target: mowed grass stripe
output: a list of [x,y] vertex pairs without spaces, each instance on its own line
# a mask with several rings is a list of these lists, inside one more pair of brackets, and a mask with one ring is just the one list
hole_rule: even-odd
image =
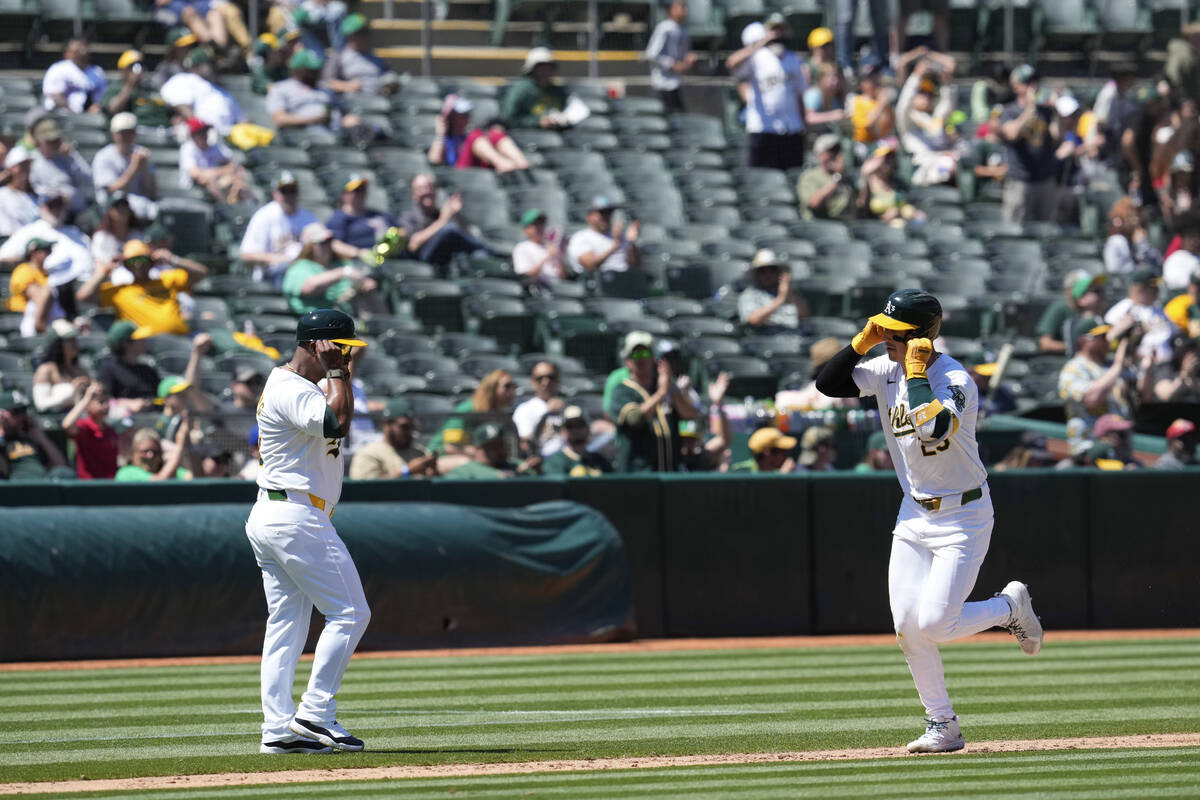
[[[409,679],[503,679],[512,674],[533,677],[612,674],[617,679],[631,674],[652,675],[659,672],[672,675],[700,664],[713,673],[751,669],[769,674],[775,670],[843,670],[849,667],[889,666],[904,659],[896,647],[866,648],[791,648],[774,650],[702,650],[683,653],[584,654],[567,657],[506,656],[470,658],[444,657],[425,659],[355,659],[355,670],[367,675],[389,673]],[[198,679],[213,679],[245,674],[248,665],[181,666],[98,670],[52,670],[5,674],[0,694],[21,693],[26,685],[40,688],[54,682],[59,690],[86,689],[169,683],[179,670],[186,670]],[[1090,642],[1050,643],[1036,661],[1049,666],[1058,660],[1076,664],[1082,660],[1104,662],[1118,667],[1121,660],[1143,662],[1150,654],[1160,661],[1173,658],[1200,659],[1200,644],[1177,640],[1129,640],[1100,646]],[[1014,652],[1015,645],[945,645],[942,649],[946,664],[993,666],[994,652]]]
[[[713,670],[702,662],[695,662],[686,669],[672,674],[647,674],[634,670],[618,676],[582,673],[560,676],[549,673],[516,673],[493,679],[461,679],[443,674],[432,680],[416,680],[403,675],[359,674],[354,663],[347,679],[405,693],[429,693],[462,691],[507,692],[514,690],[544,690],[551,679],[555,689],[590,688],[607,684],[632,688],[687,684],[716,685],[724,683],[749,684],[772,684],[782,681],[804,682],[825,680],[840,683],[870,683],[880,679],[896,678],[898,666],[904,668],[902,658],[893,663],[869,668],[829,668],[825,669],[783,668],[771,670]],[[1093,659],[1073,662],[1032,660],[1007,650],[996,654],[989,663],[961,665],[947,659],[946,668],[953,677],[967,681],[974,680],[1025,681],[1036,675],[1061,681],[1076,677],[1141,675],[1149,667],[1159,674],[1194,671],[1200,663],[1199,657],[1157,658],[1142,661]],[[65,703],[83,696],[102,703],[121,703],[130,694],[140,698],[204,696],[206,692],[218,691],[209,680],[189,675],[186,668],[173,668],[179,671],[170,675],[88,689],[83,683],[68,690],[60,686],[46,689],[45,701]],[[221,692],[242,687],[257,687],[257,668],[247,664],[242,673],[228,676],[215,684]],[[40,688],[30,684],[17,691],[6,685],[0,692],[0,702],[17,707],[40,701],[30,694]]]
[[[524,726],[509,724],[395,728],[367,725],[354,728],[366,737],[374,750],[368,757],[374,764],[391,753],[418,762],[445,747],[483,755],[525,752],[527,758],[543,758],[542,752],[609,756],[654,753],[671,754],[865,747],[905,741],[919,731],[919,717],[910,714],[853,718],[839,716],[798,718],[792,715],[734,715],[718,719],[655,719],[553,723]],[[978,740],[1138,733],[1194,730],[1196,709],[1130,706],[1065,712],[1012,712],[1004,714],[974,715],[964,722],[969,735]],[[256,737],[229,737],[222,726],[203,731],[170,726],[111,732],[104,739],[63,743],[52,749],[71,763],[104,764],[115,757],[132,756],[147,762],[172,760],[194,752],[199,741],[205,753],[233,756],[254,752]],[[5,766],[35,766],[46,762],[46,743],[16,742],[5,746]]]
[[[341,697],[341,720],[365,738],[373,752],[331,761],[336,766],[455,761],[485,761],[664,753],[768,751],[898,744],[919,731],[920,707],[898,649],[889,647],[736,651],[692,651],[670,660],[658,654],[578,654],[573,656],[489,658],[488,671],[506,677],[481,681],[473,659],[364,659],[352,663]],[[7,757],[0,761],[0,780],[50,776],[84,766],[94,775],[147,774],[214,769],[284,769],[277,759],[257,756],[257,668],[255,664],[134,670],[72,671],[69,683],[54,679],[39,687],[35,678],[52,673],[22,673],[22,692],[7,691],[4,700],[12,713],[50,715],[1,737]],[[1200,673],[1189,653],[1200,655],[1200,640],[1169,640],[1139,651],[1140,642],[1070,643],[1050,658],[1027,659],[1013,644],[946,647],[947,674],[970,740],[1193,730],[1200,715]],[[656,667],[675,662],[680,671],[646,673],[635,668],[643,655]],[[567,660],[573,667],[564,681],[536,677],[556,674],[547,664]],[[84,685],[91,676],[105,678],[88,694]],[[470,680],[452,680],[460,671],[474,675]],[[428,678],[413,679],[413,663]],[[735,663],[744,669],[711,669]]]
[[[1200,758],[1194,750],[1174,748],[1161,750],[1130,750],[972,755],[887,760],[707,766],[456,778],[415,779],[199,789],[72,793],[56,795],[68,799],[126,797],[136,800],[253,800],[272,797],[331,796],[353,800],[402,796],[409,800],[530,796],[583,798],[764,797],[927,797],[932,786],[955,797],[1006,798],[1033,795],[1064,800],[1088,791],[1091,798],[1106,798],[1147,796],[1187,796],[1180,791],[1191,786]],[[1027,794],[1020,790],[1034,782]]]
[[[903,667],[873,680],[782,678],[778,680],[712,680],[702,674],[683,674],[675,681],[638,682],[562,687],[515,682],[463,690],[444,686],[416,685],[404,682],[377,684],[365,676],[355,675],[352,668],[340,697],[344,703],[381,702],[427,705],[443,698],[464,698],[495,704],[530,702],[537,704],[572,699],[585,702],[595,694],[652,697],[724,695],[726,691],[737,693],[759,692],[801,698],[881,696],[899,697],[912,690],[911,680]],[[947,679],[956,698],[978,690],[995,691],[1070,690],[1071,686],[1092,688],[1103,685],[1120,691],[1127,685],[1154,681],[1164,685],[1195,686],[1200,679],[1199,664],[1168,669],[1132,668],[1128,670],[1046,674],[1025,666],[1025,662],[1014,662],[999,674],[971,675],[950,668]],[[118,694],[41,695],[33,691],[3,703],[12,714],[61,709],[66,715],[73,710],[127,708],[143,711],[228,701],[232,697],[246,698],[252,704],[258,696],[257,681],[196,688],[182,676],[176,689],[132,690]],[[298,687],[306,678],[299,677]]]
[[[633,717],[660,714],[727,714],[739,710],[752,712],[764,707],[782,712],[825,711],[854,715],[868,713],[873,709],[912,709],[912,689],[894,693],[876,693],[865,699],[861,693],[845,693],[837,697],[818,693],[798,700],[796,692],[783,687],[771,694],[723,691],[721,704],[714,705],[711,690],[685,696],[678,694],[609,692],[595,695],[593,703],[585,699],[565,700],[557,696],[512,696],[485,703],[469,698],[447,697],[435,707],[395,705],[387,709],[372,701],[371,718],[405,719],[415,725],[439,722],[485,723],[507,717],[531,720],[538,715],[565,720],[610,714],[625,714]],[[86,723],[63,715],[62,709],[22,712],[22,733],[12,734],[16,741],[41,732],[111,726],[113,720],[128,720],[129,708],[81,709],[88,712]],[[260,707],[243,702],[235,705],[178,704],[166,709],[146,709],[138,718],[140,725],[173,724],[181,714],[203,715],[210,723],[237,723],[260,714]],[[1156,705],[1184,702],[1200,703],[1200,682],[1191,685],[1148,682],[1123,689],[1124,701]],[[1023,691],[1023,700],[1046,709],[1071,708],[1083,702],[1108,701],[1111,691],[1082,684],[1067,690]],[[972,711],[1003,710],[1012,706],[1012,690],[999,689],[994,693],[969,693],[958,706]],[[353,694],[350,701],[360,704],[364,698]],[[630,707],[631,701],[645,701],[641,707]],[[355,718],[365,722],[366,716],[356,712]],[[0,730],[0,743],[6,734]]]

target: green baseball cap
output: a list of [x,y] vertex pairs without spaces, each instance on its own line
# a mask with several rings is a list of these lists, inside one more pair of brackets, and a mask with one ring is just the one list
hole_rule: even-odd
[[0,392],[0,410],[10,411],[19,408],[27,408],[29,405],[29,401],[24,394],[17,390],[5,390]]
[[207,47],[197,47],[189,52],[183,61],[183,66],[189,69],[207,63],[212,63],[213,57],[211,50]]
[[1023,84],[1028,84],[1036,80],[1038,76],[1035,68],[1029,64],[1022,64],[1012,70],[1010,77],[1011,82]]
[[344,36],[350,36],[368,27],[368,21],[361,13],[354,13],[347,16],[343,21],[341,25],[341,31]]
[[878,449],[887,449],[887,443],[886,436],[882,430],[871,433],[867,443],[867,448],[871,450]]
[[166,398],[167,396],[180,393],[190,388],[191,384],[181,376],[176,375],[172,375],[164,378],[159,382],[157,390],[157,396],[160,400]]
[[28,242],[25,249],[25,256],[28,257],[36,250],[51,250],[54,246],[54,242],[44,239],[35,237]]
[[502,430],[500,426],[494,423],[485,423],[478,426],[473,430],[472,437],[472,443],[477,446],[482,446],[487,444],[502,437]]
[[520,219],[520,224],[522,227],[530,225],[540,220],[546,219],[546,214],[537,208],[531,208],[524,213]]
[[322,69],[324,65],[324,59],[315,51],[304,49],[296,51],[291,57],[289,61],[289,70],[307,69],[318,70]]
[[1156,270],[1150,269],[1141,269],[1135,271],[1130,274],[1130,282],[1151,285],[1157,285],[1163,281]]
[[164,39],[168,45],[175,47],[185,47],[193,45],[198,41],[196,37],[190,30],[181,26],[169,29]]
[[1077,300],[1094,287],[1104,285],[1108,279],[1105,275],[1086,275],[1077,279],[1072,286],[1072,299]]
[[143,326],[139,326],[127,320],[120,320],[112,325],[108,330],[106,340],[110,348],[130,340],[139,340],[153,337],[155,335],[153,329]]
[[398,397],[388,400],[385,412],[385,419],[389,420],[406,417],[412,417],[414,414],[412,404],[407,398],[401,397]]

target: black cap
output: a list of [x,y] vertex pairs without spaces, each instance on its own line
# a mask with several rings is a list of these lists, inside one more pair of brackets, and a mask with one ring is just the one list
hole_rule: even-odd
[[341,344],[363,347],[367,346],[366,342],[356,338],[354,321],[350,316],[337,309],[316,309],[303,314],[297,325],[296,338],[297,342],[328,340]]
[[870,317],[871,321],[883,328],[894,331],[911,331],[911,337],[935,338],[939,332],[942,310],[937,298],[922,290],[913,288],[899,290],[891,294],[886,302],[884,312]]

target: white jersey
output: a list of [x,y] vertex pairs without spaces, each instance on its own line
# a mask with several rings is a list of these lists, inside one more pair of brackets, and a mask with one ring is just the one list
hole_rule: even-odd
[[328,407],[326,398],[316,384],[285,368],[277,367],[268,376],[258,406],[256,415],[259,428],[259,447],[262,464],[257,476],[257,485],[266,489],[289,490],[311,493],[323,499],[329,509],[339,501],[344,471],[341,456],[341,439],[324,436],[324,426]]
[[979,457],[976,435],[976,424],[979,402],[977,387],[964,367],[948,355],[941,354],[927,367],[927,375],[935,397],[953,415],[949,435],[931,443],[921,442],[909,418],[910,408],[905,367],[883,355],[857,365],[852,374],[861,396],[876,395],[881,416],[887,415],[884,427],[890,453],[897,470],[898,479],[905,494],[924,499],[959,494],[980,487],[988,475]]

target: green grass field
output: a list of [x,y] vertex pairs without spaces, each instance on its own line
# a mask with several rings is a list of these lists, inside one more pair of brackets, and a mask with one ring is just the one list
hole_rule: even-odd
[[[10,672],[0,676],[0,698],[11,722],[0,734],[0,783],[272,770],[712,753],[761,753],[884,746],[898,748],[921,732],[921,709],[902,657],[895,646],[355,660],[340,695],[340,721],[369,744],[367,753],[309,757],[258,756],[258,678],[256,665]],[[780,763],[598,772],[409,780],[403,783],[404,797],[488,797],[539,796],[602,797],[901,797],[927,795],[932,786],[953,786],[952,797],[1041,796],[1091,798],[1200,796],[1200,756],[1194,748],[976,754],[847,762]],[[1052,637],[1039,657],[1024,657],[1014,643],[954,645],[943,648],[950,689],[968,742],[1085,736],[1200,732],[1200,639],[1054,642]],[[289,786],[125,792],[79,796],[199,798],[300,796],[305,787]],[[321,789],[322,795],[355,798],[397,796],[397,783],[342,782]]]

